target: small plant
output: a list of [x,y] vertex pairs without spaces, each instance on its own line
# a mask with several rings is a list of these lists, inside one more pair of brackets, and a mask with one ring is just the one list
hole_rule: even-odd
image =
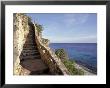
[[56,48],[55,53],[61,60],[66,59],[68,59],[68,56],[65,50],[63,49],[57,49]]
[[43,29],[42,25],[35,24],[36,26],[37,31],[40,33],[44,30]]
[[30,17],[28,17],[28,22],[31,23],[32,23],[32,18]]
[[75,66],[75,61],[73,60],[69,60],[68,56],[64,49],[56,49],[55,52],[56,55],[61,59],[65,66],[72,75],[84,75],[84,73],[81,69],[77,69]]
[[73,75],[84,75],[84,72],[80,69],[75,68],[74,64],[76,63],[73,61],[67,60],[63,60],[64,65],[65,65],[69,72]]
[[50,40],[46,39],[42,38],[42,42],[43,44],[47,44],[49,41]]

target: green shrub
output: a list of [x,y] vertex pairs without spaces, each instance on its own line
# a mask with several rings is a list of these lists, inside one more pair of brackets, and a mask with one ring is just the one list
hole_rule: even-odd
[[65,66],[72,75],[84,75],[84,73],[81,69],[77,69],[75,66],[75,63],[77,63],[73,60],[69,60],[68,56],[64,49],[56,49],[55,52],[56,55],[61,59]]
[[39,33],[40,33],[44,30],[43,29],[42,25],[35,24],[37,28],[36,28]]
[[68,59],[68,56],[65,50],[63,49],[57,49],[56,48],[55,53],[61,60],[66,59]]
[[84,75],[84,72],[80,69],[75,68],[74,64],[76,63],[73,61],[67,60],[63,60],[64,65],[65,65],[69,72],[73,75]]
[[50,41],[48,39],[42,38],[42,43],[44,44],[46,44]]

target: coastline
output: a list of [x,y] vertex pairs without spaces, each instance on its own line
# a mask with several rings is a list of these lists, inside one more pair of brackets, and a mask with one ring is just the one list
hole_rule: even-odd
[[[90,50],[92,50],[95,51],[93,50],[97,48],[95,48],[97,43],[50,43],[50,45],[49,45],[53,50],[54,52],[56,48],[57,49],[65,49],[63,50],[67,51],[68,55],[72,57],[70,58],[69,56],[69,60],[72,61],[72,59],[75,63],[76,70],[77,69],[81,69],[84,73],[84,75],[97,75],[97,67],[96,69],[93,65],[92,67],[92,64],[88,64],[82,63],[80,60],[74,59],[71,58],[77,58],[73,56],[75,55],[74,54],[76,53],[79,57],[80,53],[78,55],[77,52],[74,51],[77,50],[75,51],[80,51],[80,50],[84,51],[85,48],[87,52],[87,49],[90,54],[92,53],[94,56],[93,52],[90,52]],[[83,53],[88,55],[88,53],[85,52]],[[93,46],[92,49],[91,48],[91,46]],[[92,60],[88,60],[91,61],[92,63]],[[88,44],[88,49],[87,47]],[[97,59],[96,57],[95,60]],[[86,58],[85,56],[84,58]],[[93,45],[94,44],[96,45]],[[83,57],[83,54],[82,55]]]
[[75,64],[74,64],[77,69],[82,69],[80,70],[84,71],[84,75],[98,75],[96,74],[95,74],[89,71],[91,70],[87,68],[82,65],[79,64],[75,62]]

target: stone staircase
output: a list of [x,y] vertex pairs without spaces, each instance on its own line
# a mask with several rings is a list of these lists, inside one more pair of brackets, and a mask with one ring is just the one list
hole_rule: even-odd
[[[43,61],[42,62],[41,56],[38,50],[35,40],[35,34],[33,33],[35,33],[33,28],[30,28],[29,33],[27,36],[26,41],[23,47],[23,49],[20,55],[20,65],[24,68],[30,71],[30,75],[39,75],[37,74],[41,75],[44,74],[42,75],[49,74],[50,74],[49,69]],[[30,27],[32,27],[31,25]]]

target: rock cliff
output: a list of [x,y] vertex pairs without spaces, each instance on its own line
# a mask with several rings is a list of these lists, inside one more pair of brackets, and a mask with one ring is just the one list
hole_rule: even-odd
[[14,42],[14,50],[13,48],[14,52],[14,75],[36,75],[40,74],[50,75],[55,74],[53,75],[59,74],[61,74],[66,75],[70,73],[68,71],[62,62],[55,56],[54,52],[52,52],[48,46],[50,40],[42,38],[41,32],[39,33],[37,29],[40,27],[36,26],[37,24],[32,23],[30,18],[24,14],[19,13],[15,13],[14,15],[13,13],[13,28],[14,34],[13,32],[14,38],[13,36]]

